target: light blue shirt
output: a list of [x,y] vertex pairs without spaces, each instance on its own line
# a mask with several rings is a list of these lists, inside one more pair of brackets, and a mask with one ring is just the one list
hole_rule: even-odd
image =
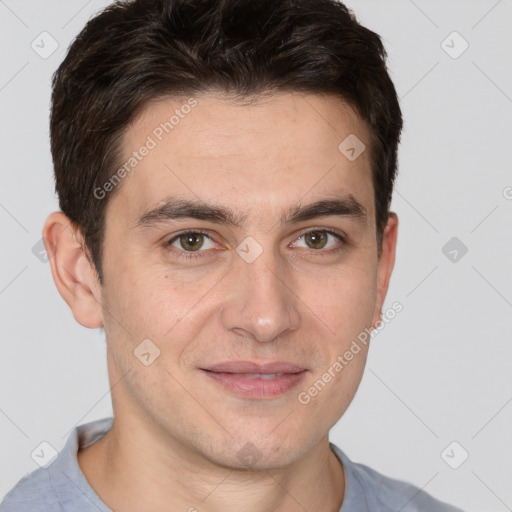
[[[64,448],[48,467],[37,469],[20,480],[8,494],[0,505],[0,512],[113,512],[101,500],[88,483],[77,462],[77,452],[79,447],[84,448],[94,443],[106,434],[113,424],[113,417],[95,421],[76,427],[69,436]],[[386,477],[366,466],[352,462],[338,447],[331,443],[330,446],[343,465],[345,477],[345,489],[344,500],[340,512],[461,512],[461,510],[440,502],[418,488],[407,483]]]

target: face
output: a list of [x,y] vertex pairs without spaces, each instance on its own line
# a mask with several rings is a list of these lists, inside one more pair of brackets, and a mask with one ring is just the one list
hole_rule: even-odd
[[[150,104],[128,129],[123,142],[126,162],[137,151],[137,163],[124,177],[107,205],[103,256],[104,280],[100,299],[108,349],[108,360],[115,415],[127,422],[134,421],[153,433],[186,448],[212,462],[230,467],[243,467],[252,456],[252,467],[275,468],[292,463],[321,441],[346,410],[360,382],[367,354],[365,345],[340,369],[336,364],[362,332],[378,319],[394,258],[392,234],[384,237],[392,247],[377,259],[373,186],[371,176],[368,129],[352,109],[333,97],[282,93],[247,104],[208,95],[194,97],[195,102],[164,100]],[[352,133],[367,147],[355,160],[337,147]],[[164,124],[178,110],[171,127]]]

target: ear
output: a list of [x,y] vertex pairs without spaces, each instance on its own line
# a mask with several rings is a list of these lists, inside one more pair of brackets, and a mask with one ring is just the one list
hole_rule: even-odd
[[382,249],[377,268],[377,290],[371,326],[377,329],[376,323],[380,320],[382,313],[382,308],[387,292],[392,272],[394,267],[396,250],[398,227],[398,218],[395,212],[390,212],[386,226],[383,233],[382,245]]
[[85,327],[96,328],[103,326],[103,318],[101,304],[101,287],[93,264],[89,261],[86,251],[86,247],[80,232],[65,214],[61,211],[50,214],[46,220],[43,230],[43,240],[50,264],[54,281],[60,294],[69,306],[76,321]]

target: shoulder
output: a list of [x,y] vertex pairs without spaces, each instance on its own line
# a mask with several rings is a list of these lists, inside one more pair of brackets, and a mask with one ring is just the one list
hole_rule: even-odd
[[46,469],[40,468],[23,477],[8,493],[0,505],[0,512],[60,512],[63,510],[59,502],[51,483],[50,472]]
[[113,426],[113,417],[98,420],[78,426],[71,432],[63,449],[45,466],[39,468],[23,477],[8,493],[0,504],[0,512],[47,512],[110,511],[108,507],[103,503],[90,486],[82,472],[77,460],[77,452],[79,448],[88,446],[102,437]]
[[355,510],[361,510],[361,505],[366,506],[363,510],[384,512],[400,510],[405,512],[462,512],[461,510],[438,500],[423,490],[407,482],[388,477],[363,464],[353,462],[337,447],[331,443],[333,450],[341,461],[345,470],[346,488],[346,497],[351,504],[346,509],[342,507],[342,512],[351,512],[353,506]]
[[366,490],[374,495],[376,501],[389,508],[389,510],[396,510],[397,504],[403,512],[430,512],[434,510],[438,512],[461,512],[460,510],[446,503],[439,501],[423,490],[407,482],[391,478],[384,475],[363,464],[354,464],[354,472],[357,479]]

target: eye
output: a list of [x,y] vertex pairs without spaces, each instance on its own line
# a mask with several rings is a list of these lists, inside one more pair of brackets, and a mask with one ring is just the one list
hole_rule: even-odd
[[194,252],[214,248],[215,244],[211,238],[207,234],[197,231],[187,231],[179,234],[172,238],[165,244],[168,249],[171,246],[177,249],[188,252]]
[[341,244],[345,243],[344,237],[340,234],[326,229],[313,229],[299,236],[292,245],[295,247],[302,247],[308,249],[319,250],[324,249],[332,249]]

